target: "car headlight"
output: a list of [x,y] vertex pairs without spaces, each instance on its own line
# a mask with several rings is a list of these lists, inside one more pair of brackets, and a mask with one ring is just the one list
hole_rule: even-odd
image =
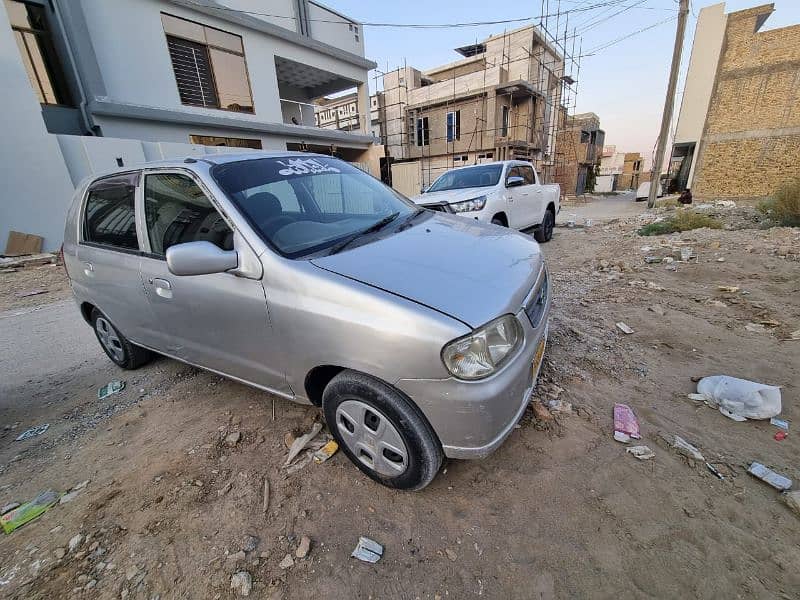
[[485,195],[456,203],[450,204],[450,208],[456,213],[463,212],[468,212],[482,210],[486,203],[487,197]]
[[463,337],[452,341],[445,345],[442,350],[442,359],[449,372],[459,379],[472,380],[484,378],[498,370],[506,360],[510,358],[521,344],[523,337],[521,325],[515,316],[508,314],[492,321]]

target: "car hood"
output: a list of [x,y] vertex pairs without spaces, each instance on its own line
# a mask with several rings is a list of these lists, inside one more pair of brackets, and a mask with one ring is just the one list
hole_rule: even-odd
[[475,198],[488,193],[493,190],[493,187],[473,187],[464,189],[446,190],[426,193],[413,197],[412,201],[419,205],[437,204],[443,202],[450,204]]
[[414,226],[340,253],[316,258],[311,261],[316,266],[416,302],[453,317],[474,328],[505,313],[517,313],[534,284],[543,262],[538,244],[530,237],[515,231],[447,214],[435,214]]

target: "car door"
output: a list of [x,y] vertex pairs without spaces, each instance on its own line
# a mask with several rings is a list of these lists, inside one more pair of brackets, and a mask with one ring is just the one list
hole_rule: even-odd
[[153,346],[168,354],[197,365],[277,391],[288,391],[283,371],[278,364],[270,364],[268,348],[276,343],[270,322],[264,288],[261,281],[240,276],[229,272],[189,276],[175,276],[169,271],[165,258],[167,249],[173,245],[196,241],[208,241],[226,250],[251,251],[241,235],[235,235],[227,219],[223,216],[195,177],[187,172],[158,170],[144,172],[139,199],[140,221],[146,234],[146,251],[141,258],[141,272],[144,288],[154,317],[147,332]]
[[508,184],[511,177],[523,177],[519,166],[514,165],[508,168],[504,182],[507,207],[507,214],[509,227],[515,229],[521,229],[527,226],[527,218],[525,214],[524,195],[524,186],[509,187]]
[[519,167],[526,184],[521,189],[523,188],[526,228],[538,225],[542,222],[545,207],[542,187],[537,183],[535,172],[531,165],[523,165]]
[[139,273],[140,250],[142,246],[142,232],[138,228],[135,216],[135,197],[141,174],[137,171],[99,179],[88,186],[81,211],[77,253],[79,268],[70,273],[74,285],[130,340],[140,342],[142,329],[149,321],[149,309]]

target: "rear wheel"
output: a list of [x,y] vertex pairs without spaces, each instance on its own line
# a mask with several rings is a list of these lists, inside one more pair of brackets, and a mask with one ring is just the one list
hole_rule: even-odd
[[548,208],[545,212],[542,222],[538,229],[534,232],[534,236],[537,241],[541,243],[547,242],[551,240],[555,222],[555,216],[552,210]]
[[103,313],[93,308],[91,315],[91,323],[101,347],[112,361],[123,369],[136,369],[150,361],[153,354],[148,350],[131,344]]
[[330,381],[323,392],[323,410],[329,429],[350,460],[370,478],[388,487],[407,490],[420,490],[432,481],[441,467],[443,454],[439,440],[428,422],[415,406],[402,394],[382,381],[354,371],[343,371]]

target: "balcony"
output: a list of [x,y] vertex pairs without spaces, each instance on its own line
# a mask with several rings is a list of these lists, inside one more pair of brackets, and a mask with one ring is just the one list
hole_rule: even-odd
[[457,98],[462,98],[476,95],[504,83],[507,77],[506,70],[498,66],[476,72],[463,75],[444,81],[408,90],[408,103],[410,108],[425,106],[441,103]]

